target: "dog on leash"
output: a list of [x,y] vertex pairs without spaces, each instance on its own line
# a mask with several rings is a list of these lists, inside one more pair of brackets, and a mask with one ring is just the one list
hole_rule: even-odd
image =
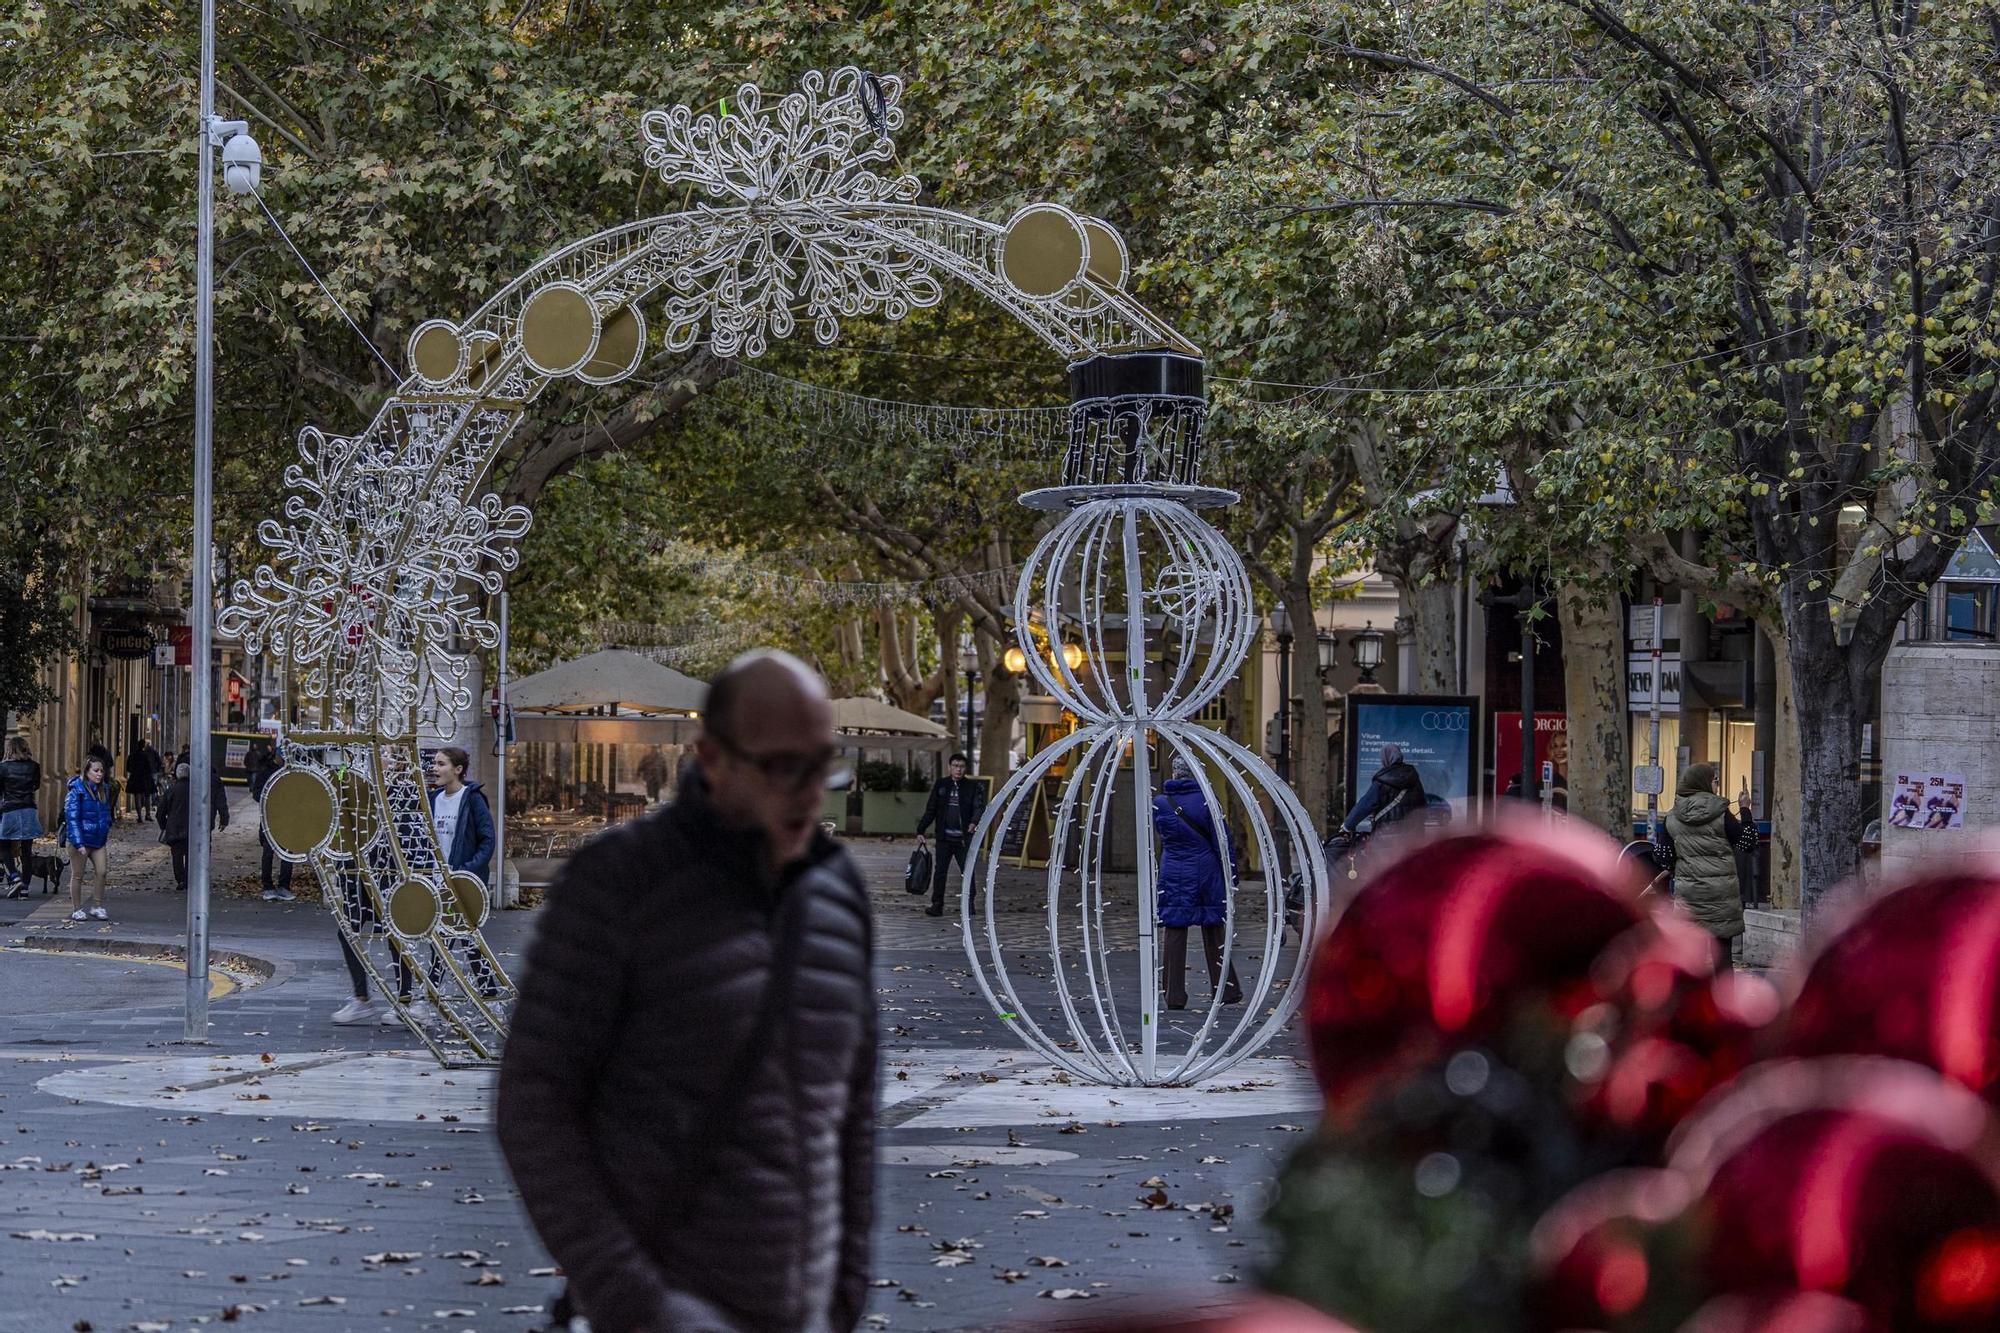
[[24,883],[39,877],[43,880],[45,894],[58,894],[61,889],[62,879],[68,868],[67,858],[59,853],[48,853],[32,852],[28,855]]

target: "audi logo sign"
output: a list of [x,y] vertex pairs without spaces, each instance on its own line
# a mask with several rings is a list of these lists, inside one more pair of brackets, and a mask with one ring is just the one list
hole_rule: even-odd
[[1471,718],[1469,714],[1461,710],[1433,710],[1421,713],[1419,725],[1421,729],[1428,731],[1464,733],[1469,730]]

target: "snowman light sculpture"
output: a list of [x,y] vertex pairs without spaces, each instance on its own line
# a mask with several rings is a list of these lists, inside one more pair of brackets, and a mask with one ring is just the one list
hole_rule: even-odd
[[[1030,1049],[1077,1077],[1109,1085],[1180,1085],[1212,1077],[1258,1051],[1285,1025],[1299,1003],[1309,948],[1329,910],[1329,881],[1312,823],[1292,792],[1257,755],[1202,720],[1246,658],[1258,626],[1249,581],[1240,557],[1198,511],[1235,502],[1234,493],[1201,485],[1202,365],[1195,356],[1163,351],[1100,356],[1071,367],[1072,417],[1061,485],[1025,494],[1024,505],[1060,513],[1022,569],[1012,607],[1018,642],[1032,677],[1079,725],[1034,755],[998,792],[969,845],[960,897],[964,944],[982,990],[1009,1029]],[[1221,839],[1212,846],[1227,888],[1221,975],[1243,973],[1242,1000],[1225,1005],[1225,986],[1213,986],[1205,1008],[1163,1015],[1153,794],[1159,769],[1175,760],[1194,781]],[[1047,817],[1046,895],[1039,912],[1011,912],[986,888],[998,882],[1009,828],[1034,817],[1038,799]],[[1284,865],[1304,884],[1299,948],[1287,954]],[[1035,627],[1051,642],[1075,642],[1081,654],[1042,651]],[[1246,830],[1240,846],[1226,825]]]

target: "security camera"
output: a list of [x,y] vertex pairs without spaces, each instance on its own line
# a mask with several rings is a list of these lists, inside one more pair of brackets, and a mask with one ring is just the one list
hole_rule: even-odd
[[261,177],[262,156],[260,147],[248,132],[238,132],[227,139],[222,146],[223,173],[226,186],[233,193],[240,195],[253,193],[258,188]]

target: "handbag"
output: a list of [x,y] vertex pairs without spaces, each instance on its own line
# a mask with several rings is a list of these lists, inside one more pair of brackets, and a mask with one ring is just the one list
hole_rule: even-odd
[[934,864],[932,852],[926,844],[916,848],[911,854],[905,869],[904,886],[906,893],[913,895],[923,894],[930,889]]

